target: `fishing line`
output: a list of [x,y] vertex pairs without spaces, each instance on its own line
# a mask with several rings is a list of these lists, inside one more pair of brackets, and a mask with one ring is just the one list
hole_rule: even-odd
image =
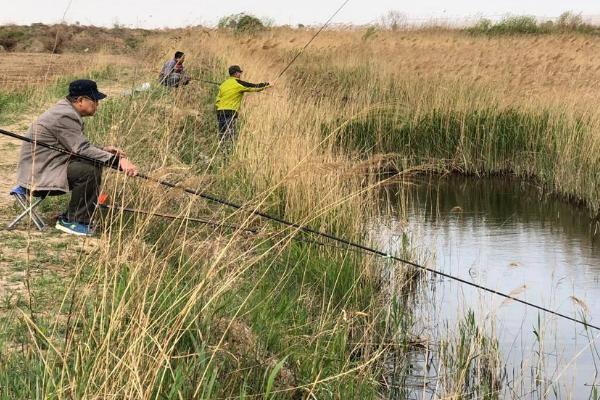
[[139,214],[158,217],[175,220],[181,220],[199,223],[201,224],[244,231],[257,234],[257,230],[249,228],[244,228],[238,225],[228,224],[195,217],[189,217],[153,212],[145,210],[125,207],[115,204],[108,204],[100,202],[96,205],[103,209],[127,212],[134,214]]
[[312,37],[305,45],[293,58],[279,74],[274,81],[277,81],[289,68],[296,60],[306,49],[312,42],[323,30],[331,21],[345,6],[350,0],[345,0],[342,4],[321,27]]
[[[486,287],[429,267],[424,266],[408,260],[403,259],[373,248],[341,238],[326,232],[322,232],[306,226],[301,225],[261,211],[251,209],[206,192],[180,186],[176,184],[139,173],[137,177],[171,188],[181,190],[185,192],[202,198],[211,202],[246,212],[298,230],[325,238],[355,249],[381,257],[385,259],[399,262],[466,285],[522,304],[546,313],[571,321],[589,328],[600,330],[600,327],[530,302],[490,288]],[[102,167],[117,169],[108,163],[85,156],[51,145],[14,133],[0,129],[0,133],[13,138],[51,149],[74,158],[81,159]]]
[[[298,58],[308,47],[333,19],[346,5],[350,0],[345,0],[342,4],[330,17],[310,39],[292,59],[283,69],[277,76],[274,81],[275,82],[285,73]],[[208,80],[201,79],[191,76],[192,80],[214,85],[220,85],[220,83]]]
[[[248,228],[244,228],[238,225],[229,224],[193,217],[187,217],[148,211],[146,210],[123,207],[117,204],[107,204],[103,202],[98,202],[98,206],[103,209],[119,211],[135,214],[139,214],[164,218],[175,220],[181,220],[226,228],[242,230],[254,234],[259,234],[259,230]],[[337,245],[304,238],[303,237],[293,236],[291,239],[305,243],[312,244],[324,247],[328,247],[340,250],[345,250],[362,253],[362,250],[338,246]]]

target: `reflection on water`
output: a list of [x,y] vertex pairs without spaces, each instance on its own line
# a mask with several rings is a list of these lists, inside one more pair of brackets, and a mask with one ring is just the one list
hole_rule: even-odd
[[[424,178],[415,184],[385,189],[382,198],[396,203],[395,207],[375,221],[378,245],[389,251],[398,251],[398,238],[405,232],[409,232],[414,244],[434,257],[432,267],[505,293],[513,293],[520,298],[580,319],[584,317],[592,324],[600,325],[600,236],[594,234],[586,211],[541,194],[533,185],[498,178],[482,179],[452,177],[448,178]],[[506,379],[513,388],[502,395],[507,398],[543,398],[545,389],[550,398],[588,399],[594,385],[600,383],[595,365],[598,361],[596,346],[600,332],[592,330],[587,332],[583,327],[551,315],[545,315],[523,305],[443,279],[438,279],[427,299],[418,311],[424,325],[433,326],[438,339],[452,334],[451,328],[469,309],[473,309],[482,325],[497,336],[507,366]],[[540,373],[544,382],[542,391],[531,392],[532,371]],[[536,340],[533,329],[543,332],[541,342]],[[543,363],[539,363],[538,353],[542,354]]]

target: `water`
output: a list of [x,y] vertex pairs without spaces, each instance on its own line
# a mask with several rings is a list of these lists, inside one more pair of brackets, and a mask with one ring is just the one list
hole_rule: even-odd
[[[391,209],[373,222],[377,243],[388,251],[399,251],[402,234],[408,233],[422,258],[428,259],[431,267],[502,292],[511,293],[520,298],[579,319],[586,318],[590,324],[600,325],[600,235],[595,234],[586,211],[549,196],[543,196],[535,185],[499,178],[481,179],[458,177],[444,178],[423,178],[411,185],[385,189],[382,197]],[[454,335],[457,321],[463,318],[468,310],[474,310],[479,325],[498,338],[503,361],[506,366],[502,398],[559,398],[588,399],[594,386],[600,383],[597,373],[600,359],[596,347],[600,348],[600,331],[590,330],[571,322],[446,279],[436,279],[416,311],[421,321],[422,334],[437,341]],[[537,340],[533,330],[541,333],[541,340]]]

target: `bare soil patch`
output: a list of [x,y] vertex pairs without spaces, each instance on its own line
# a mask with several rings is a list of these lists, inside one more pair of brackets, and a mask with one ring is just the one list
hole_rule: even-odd
[[75,76],[93,70],[100,70],[108,66],[119,68],[131,67],[135,65],[135,60],[132,56],[103,54],[55,54],[33,53],[3,53],[0,59],[0,69],[2,73],[0,77],[0,90],[13,90],[34,85],[42,85],[53,83],[58,77],[68,75]]

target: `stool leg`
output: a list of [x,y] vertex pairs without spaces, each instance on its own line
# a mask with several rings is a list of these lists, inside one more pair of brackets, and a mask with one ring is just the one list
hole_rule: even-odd
[[[43,230],[44,229],[46,225],[42,218],[39,216],[35,210],[35,207],[41,203],[45,198],[46,197],[39,197],[35,199],[38,199],[37,203],[31,207],[30,218],[32,219],[39,230]],[[28,207],[29,202],[27,198],[23,196],[19,196],[20,198],[21,203],[24,207],[24,208]]]
[[[36,211],[36,210],[32,208],[31,213],[31,218],[35,221],[33,222],[37,221],[36,226],[40,229],[38,230],[42,230],[44,229],[46,225],[44,221],[39,215]],[[35,205],[39,205],[44,199],[45,198],[40,198],[37,204]]]
[[[8,225],[6,229],[9,230],[14,229],[15,225],[25,216],[26,212],[27,211],[25,211],[20,214]],[[21,208],[25,210],[29,207],[25,201],[22,196],[18,194],[13,195],[21,207]]]
[[[14,221],[10,223],[7,227],[8,230],[14,229],[15,225],[24,217],[28,214],[34,214],[36,213],[32,210],[44,199],[40,198],[33,203],[29,206],[25,205],[24,207],[25,209],[22,213],[18,215]],[[37,214],[35,218],[32,215],[32,220],[38,229],[42,230],[44,226],[43,221],[41,224],[39,220],[37,220]],[[20,204],[23,206],[23,200],[16,196]]]

